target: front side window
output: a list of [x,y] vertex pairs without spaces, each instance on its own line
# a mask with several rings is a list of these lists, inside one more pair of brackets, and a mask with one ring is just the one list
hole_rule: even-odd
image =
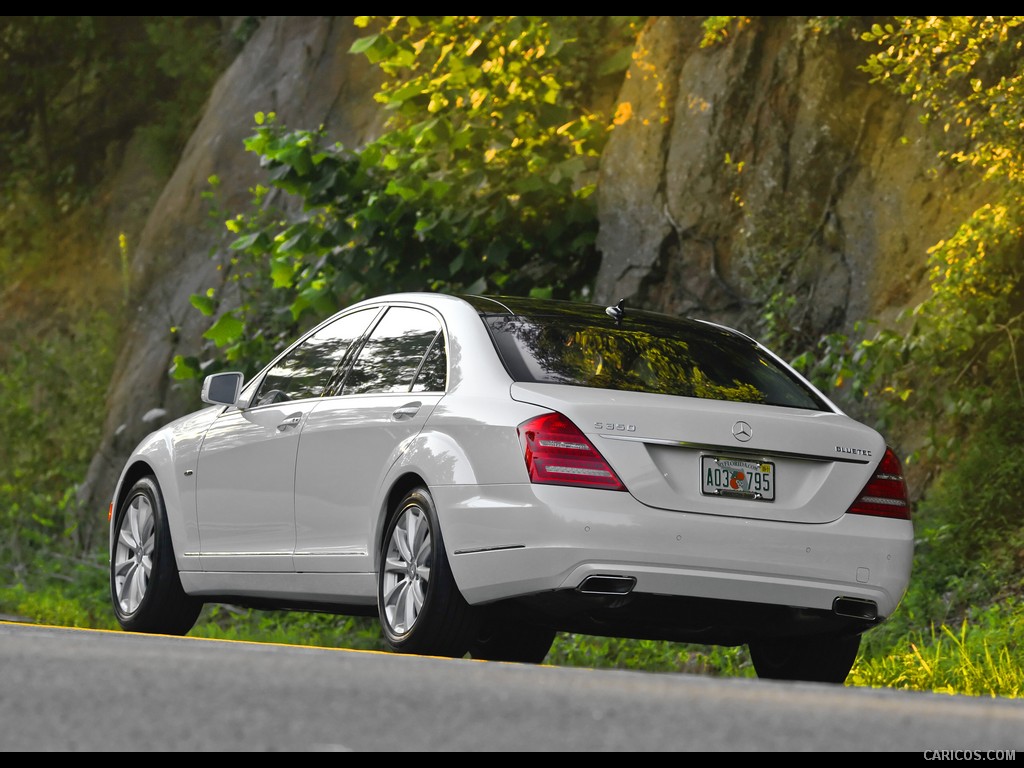
[[414,383],[417,391],[432,391],[439,386],[443,390],[443,382],[439,382],[439,370],[445,365],[443,335],[439,320],[429,312],[409,307],[391,307],[369,336],[345,378],[341,395],[413,391]]
[[814,393],[752,341],[715,327],[636,314],[621,324],[585,321],[579,317],[494,315],[483,318],[507,369],[516,381],[552,383],[804,408],[816,410],[829,410]]
[[320,397],[334,372],[345,356],[354,341],[360,338],[378,310],[366,309],[346,315],[325,326],[307,338],[276,363],[266,374],[253,401],[254,406]]

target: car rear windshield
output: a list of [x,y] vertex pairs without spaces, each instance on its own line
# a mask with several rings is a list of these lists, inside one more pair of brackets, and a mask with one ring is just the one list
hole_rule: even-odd
[[565,384],[624,391],[633,391],[831,411],[818,395],[749,338],[703,323],[636,315],[620,324],[562,316],[526,316],[504,314],[482,316],[509,373],[518,382]]

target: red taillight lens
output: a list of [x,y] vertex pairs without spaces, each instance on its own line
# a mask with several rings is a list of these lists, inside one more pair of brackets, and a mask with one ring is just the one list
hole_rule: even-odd
[[887,448],[885,453],[875,472],[858,497],[847,511],[849,513],[905,519],[911,519],[911,511],[906,484],[899,459],[891,449]]
[[531,482],[625,491],[625,487],[595,447],[571,421],[560,413],[549,413],[525,422],[517,428]]

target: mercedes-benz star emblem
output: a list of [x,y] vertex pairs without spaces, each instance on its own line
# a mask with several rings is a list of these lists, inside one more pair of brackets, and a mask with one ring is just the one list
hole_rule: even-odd
[[750,440],[752,436],[752,429],[750,425],[743,421],[738,421],[733,425],[732,432],[733,436],[739,441],[746,442]]

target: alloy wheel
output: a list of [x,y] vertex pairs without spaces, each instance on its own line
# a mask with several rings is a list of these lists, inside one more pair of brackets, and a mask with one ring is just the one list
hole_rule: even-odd
[[413,628],[425,601],[429,585],[433,554],[433,545],[429,519],[425,511],[417,504],[413,503],[403,509],[390,537],[385,555],[383,582],[383,601],[385,617],[392,631],[398,635],[406,634]]
[[156,519],[151,501],[145,494],[139,493],[133,498],[122,516],[114,554],[114,582],[116,595],[121,611],[127,615],[134,614],[145,596],[152,569],[152,556],[155,545]]

